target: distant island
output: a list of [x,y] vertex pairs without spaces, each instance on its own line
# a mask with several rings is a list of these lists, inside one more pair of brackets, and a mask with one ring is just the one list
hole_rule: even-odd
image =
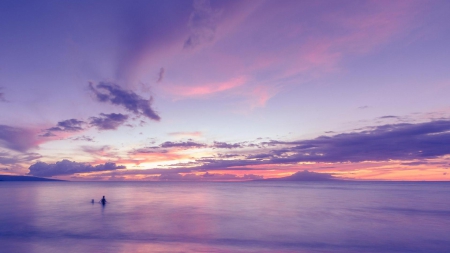
[[61,181],[63,180],[51,179],[37,177],[27,176],[4,175],[0,175],[0,182],[3,181]]
[[278,178],[271,178],[255,180],[256,181],[334,181],[343,180],[333,176],[332,174],[328,173],[321,173],[305,170],[303,171],[299,171],[289,176]]

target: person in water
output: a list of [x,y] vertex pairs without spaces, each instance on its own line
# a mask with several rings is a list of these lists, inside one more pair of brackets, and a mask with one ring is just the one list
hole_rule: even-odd
[[101,202],[104,206],[105,205],[107,201],[106,200],[104,195],[102,199],[101,198]]

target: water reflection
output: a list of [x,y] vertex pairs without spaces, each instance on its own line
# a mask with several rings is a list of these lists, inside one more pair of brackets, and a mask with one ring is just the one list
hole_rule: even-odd
[[[450,189],[450,184],[340,183],[274,183],[262,182],[240,183],[133,183],[17,182],[0,183],[0,244],[11,252],[59,252],[69,248],[74,252],[172,252],[395,252],[450,252],[450,200],[447,196]],[[108,196],[108,200],[93,203],[92,196]]]

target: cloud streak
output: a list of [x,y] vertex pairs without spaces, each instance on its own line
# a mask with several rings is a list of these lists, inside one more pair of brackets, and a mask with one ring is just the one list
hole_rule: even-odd
[[165,73],[165,69],[163,68],[162,67],[158,73],[158,76],[157,83],[159,83],[163,81]]
[[181,142],[172,142],[168,141],[161,144],[160,145],[161,148],[183,148],[187,149],[194,148],[203,148],[208,146],[204,144],[191,141]]
[[4,92],[1,92],[2,88],[0,86],[0,102],[7,102],[7,101],[4,95]]

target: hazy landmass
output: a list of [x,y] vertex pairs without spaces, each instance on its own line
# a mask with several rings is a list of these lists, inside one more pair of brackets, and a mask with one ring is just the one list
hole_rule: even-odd
[[264,181],[330,181],[341,180],[331,175],[333,174],[325,173],[311,172],[307,170],[303,170],[305,171],[299,171],[291,175],[286,177],[276,178],[272,178],[264,179]]
[[0,175],[0,181],[63,181],[61,180],[51,179],[43,178],[28,176],[23,176],[5,175]]

